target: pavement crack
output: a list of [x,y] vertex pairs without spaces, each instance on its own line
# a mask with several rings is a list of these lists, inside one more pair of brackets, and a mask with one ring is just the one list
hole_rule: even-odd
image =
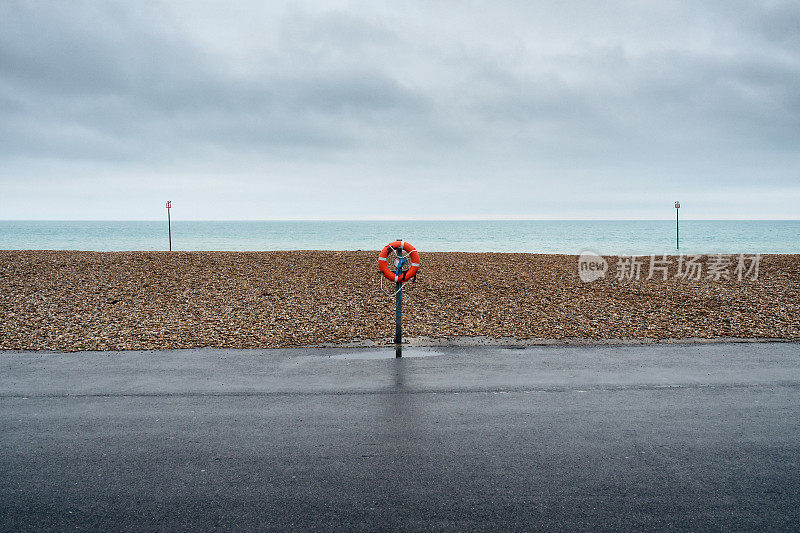
[[613,392],[636,391],[661,391],[748,389],[759,389],[776,387],[789,388],[800,388],[800,381],[786,380],[761,383],[722,383],[714,384],[694,383],[672,384],[640,384],[622,385],[606,384],[566,386],[536,386],[465,388],[420,388],[347,390],[335,389],[307,390],[250,390],[228,391],[182,391],[176,392],[154,391],[132,392],[97,392],[75,393],[56,392],[48,393],[0,393],[0,398],[10,399],[130,398],[171,398],[194,397],[235,397],[326,396],[405,395],[440,394],[491,394],[558,393]]

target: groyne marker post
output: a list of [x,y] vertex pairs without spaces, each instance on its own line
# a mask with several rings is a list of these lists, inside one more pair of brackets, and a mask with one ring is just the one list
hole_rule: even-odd
[[[395,340],[396,358],[402,357],[402,282],[396,282],[396,323]],[[401,279],[404,271],[402,270],[406,260],[402,255],[402,249],[397,253],[397,260],[395,272],[399,279]]]
[[676,217],[676,249],[680,250],[679,249],[679,213],[680,205],[679,201],[675,201]]
[[167,201],[166,203],[166,207],[168,215],[168,227],[169,247],[169,251],[172,251],[171,238],[171,220],[170,213],[171,205],[171,201]]

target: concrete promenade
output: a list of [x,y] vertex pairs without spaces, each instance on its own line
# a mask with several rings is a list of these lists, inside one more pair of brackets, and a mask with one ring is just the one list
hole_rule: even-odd
[[286,529],[349,530],[730,529],[800,530],[800,345],[793,343],[594,346],[407,348],[405,358],[395,361],[392,349],[179,350],[175,351],[48,353],[0,352],[0,529],[5,530],[242,530]]

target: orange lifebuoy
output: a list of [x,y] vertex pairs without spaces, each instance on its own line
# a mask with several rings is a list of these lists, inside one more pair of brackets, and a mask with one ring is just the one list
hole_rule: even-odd
[[[416,275],[420,267],[420,259],[419,254],[412,244],[402,241],[394,241],[385,246],[379,254],[378,265],[381,272],[389,281],[399,283],[413,279]],[[411,261],[411,267],[399,276],[393,271],[389,267],[387,259],[390,252],[400,250],[407,252]]]

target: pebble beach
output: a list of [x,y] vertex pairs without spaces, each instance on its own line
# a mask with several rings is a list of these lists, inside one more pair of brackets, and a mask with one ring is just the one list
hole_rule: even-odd
[[[384,282],[382,292],[375,251],[154,252],[0,251],[0,350],[132,350],[210,347],[251,348],[369,343],[391,344],[394,333],[393,285]],[[732,264],[729,279],[685,279],[674,277],[675,269],[647,280],[647,256],[640,279],[619,279],[612,265],[604,278],[587,283],[579,279],[576,255],[438,252],[422,254],[422,268],[416,282],[404,287],[404,335],[410,339],[452,339],[476,337],[534,343],[548,341],[711,339],[729,338],[789,340],[800,338],[800,255],[765,255],[760,258],[758,278],[736,279]]]

